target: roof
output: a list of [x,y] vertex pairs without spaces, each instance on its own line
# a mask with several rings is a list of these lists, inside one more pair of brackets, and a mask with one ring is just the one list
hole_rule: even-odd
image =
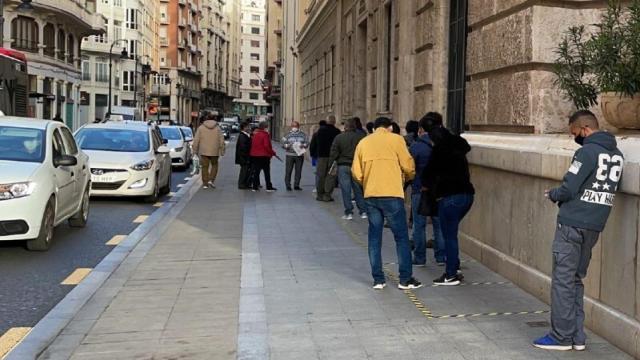
[[112,122],[94,123],[85,125],[84,128],[101,129],[125,129],[136,130],[140,131],[149,129],[149,125],[147,123],[139,121],[118,121],[116,122]]
[[19,117],[9,116],[0,116],[0,126],[11,126],[38,129],[44,130],[51,123],[57,123],[63,125],[62,123],[55,121],[30,118]]

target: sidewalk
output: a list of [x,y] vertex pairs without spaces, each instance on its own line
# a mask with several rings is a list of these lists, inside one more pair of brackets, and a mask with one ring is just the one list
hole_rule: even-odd
[[[40,359],[428,359],[624,359],[631,358],[589,332],[588,351],[559,353],[534,349],[529,343],[548,329],[548,306],[463,254],[467,285],[456,287],[427,287],[411,292],[398,291],[393,282],[383,291],[373,291],[366,248],[366,220],[343,221],[339,193],[335,192],[336,203],[318,203],[312,198],[313,176],[309,162],[305,163],[304,192],[284,192],[283,165],[274,159],[272,166],[274,185],[281,190],[274,194],[243,192],[236,189],[236,169],[231,150],[222,162],[217,190],[200,190],[156,243],[131,254],[42,355]],[[390,234],[385,232],[384,256],[391,281],[397,272],[394,242]],[[414,275],[427,285],[443,271],[433,263],[431,253],[426,268],[414,268]]]

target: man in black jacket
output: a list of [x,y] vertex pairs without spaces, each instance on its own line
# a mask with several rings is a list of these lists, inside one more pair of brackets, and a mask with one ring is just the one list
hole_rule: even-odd
[[551,333],[534,341],[534,346],[550,350],[584,350],[586,346],[586,335],[583,328],[584,318],[584,288],[582,279],[586,276],[592,250],[605,226],[610,213],[622,173],[624,159],[612,134],[599,130],[597,118],[589,111],[583,110],[575,113],[569,120],[570,132],[582,147],[575,152],[573,159],[560,187],[545,191],[545,196],[560,207],[557,222],[556,232],[552,247],[553,257],[551,299]]
[[351,169],[356,148],[358,144],[366,135],[358,130],[354,119],[348,119],[345,123],[345,132],[337,136],[334,140],[331,149],[329,163],[336,162],[337,166],[338,181],[341,189],[344,208],[343,220],[352,220],[354,207],[352,201],[352,190],[362,219],[367,219],[366,205],[363,194],[363,189],[354,179],[352,175]]
[[335,127],[336,119],[334,115],[327,116],[327,124],[319,129],[313,138],[310,147],[310,152],[318,156],[316,184],[317,198],[318,201],[334,201],[331,195],[335,185],[335,176],[330,176],[329,172],[331,165],[329,158],[332,144],[336,136],[340,134],[340,130]]
[[251,186],[250,182],[251,178],[251,166],[250,159],[251,137],[248,131],[249,124],[246,121],[240,124],[240,131],[236,145],[235,163],[241,167],[240,169],[238,181],[238,188],[242,190],[249,189]]

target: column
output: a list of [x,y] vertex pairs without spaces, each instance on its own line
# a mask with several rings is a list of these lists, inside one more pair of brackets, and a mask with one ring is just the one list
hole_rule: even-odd
[[65,124],[68,124],[67,120],[66,102],[67,104],[66,94],[67,96],[66,90],[67,82],[65,81],[61,81],[57,84],[60,84],[60,89],[61,93],[57,95],[60,96],[65,96],[65,100],[61,102],[57,101],[58,105],[59,104],[58,108],[58,112],[60,116]]
[[[44,114],[43,111],[43,102],[46,100],[43,98],[37,98],[36,101],[36,110],[35,117],[41,119],[42,119]],[[37,93],[42,94],[43,94],[44,90],[44,81],[45,77],[43,76],[38,75],[37,78]]]

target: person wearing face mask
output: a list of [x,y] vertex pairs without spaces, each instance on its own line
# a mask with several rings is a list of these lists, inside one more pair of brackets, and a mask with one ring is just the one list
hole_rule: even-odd
[[294,120],[292,123],[290,132],[282,138],[282,145],[286,152],[286,159],[285,182],[287,191],[292,191],[291,180],[291,176],[295,166],[295,172],[294,189],[297,191],[302,191],[300,184],[304,159],[304,154],[308,146],[308,138],[306,134],[300,130],[300,124]]
[[583,326],[585,318],[583,298],[584,294],[583,280],[586,275],[591,257],[592,248],[596,245],[599,235],[603,230],[610,214],[615,196],[622,174],[624,160],[623,155],[617,147],[616,139],[612,134],[599,130],[598,120],[594,114],[586,110],[582,110],[573,114],[569,120],[569,129],[575,140],[582,147],[574,153],[572,162],[559,187],[545,191],[545,197],[559,206],[555,236],[552,245],[551,330],[548,334],[534,341],[533,346],[550,350],[586,350],[586,336]]

